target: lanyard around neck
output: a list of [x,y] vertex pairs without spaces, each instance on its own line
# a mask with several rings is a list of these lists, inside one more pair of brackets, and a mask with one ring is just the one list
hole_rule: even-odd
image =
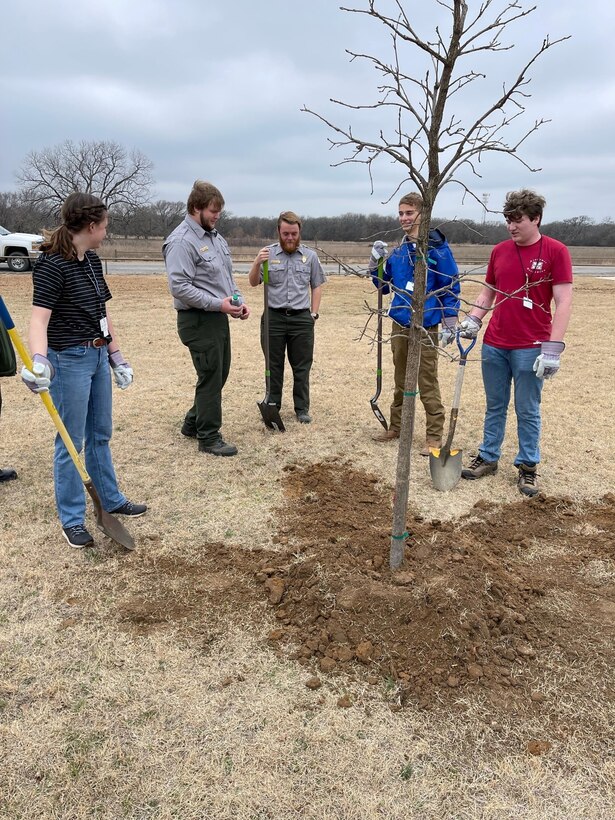
[[[519,247],[516,243],[515,246],[521,269],[525,279],[524,287],[527,298],[529,295],[529,274],[527,269],[523,262]],[[542,253],[543,237],[541,234],[540,241],[538,251],[538,260],[542,259]]]

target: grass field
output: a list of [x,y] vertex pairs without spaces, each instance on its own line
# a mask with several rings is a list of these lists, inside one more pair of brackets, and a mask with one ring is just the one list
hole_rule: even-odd
[[[54,428],[42,405],[16,378],[1,380],[0,466],[17,468],[20,480],[0,485],[0,705],[0,818],[78,820],[87,818],[291,820],[449,819],[601,820],[614,815],[615,496],[613,492],[615,355],[610,344],[615,281],[585,277],[577,281],[574,312],[560,374],[545,385],[540,498],[523,502],[516,489],[514,415],[510,418],[500,471],[482,482],[462,482],[451,494],[437,493],[419,453],[425,422],[419,405],[412,462],[406,576],[394,578],[386,567],[397,447],[370,440],[379,427],[368,404],[375,388],[375,350],[360,334],[375,296],[365,280],[332,277],[323,295],[312,380],[312,426],[297,425],[287,396],[282,411],[287,433],[265,431],[256,404],[265,392],[258,328],[262,295],[240,282],[254,316],[232,324],[233,364],[224,395],[224,437],[240,448],[236,459],[219,459],[198,453],[195,442],[180,435],[183,414],[191,402],[194,375],[188,352],[180,343],[164,277],[109,276],[114,322],[136,379],[130,390],[114,392],[114,459],[121,486],[132,500],[148,502],[147,516],[127,524],[138,544],[134,553],[125,553],[97,531],[93,550],[73,551],[63,541],[53,499],[52,458]],[[468,460],[480,441],[484,404],[478,351],[468,364],[456,439]],[[29,277],[0,274],[0,290],[22,334],[26,338],[32,289]],[[450,404],[457,364],[443,357],[440,366],[442,393]],[[384,412],[391,394],[390,349],[384,348]],[[463,296],[471,301],[475,286],[467,285]]]

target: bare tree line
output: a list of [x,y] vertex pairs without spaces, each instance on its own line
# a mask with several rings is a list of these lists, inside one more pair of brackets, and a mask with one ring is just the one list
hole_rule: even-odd
[[[316,244],[320,241],[371,242],[378,238],[393,242],[401,235],[397,218],[377,214],[348,213],[337,216],[303,217],[302,236],[306,241]],[[110,211],[110,234],[121,237],[158,238],[166,236],[181,220],[185,213],[185,202],[159,200],[130,209],[118,205]],[[0,192],[0,225],[17,232],[40,233],[43,228],[50,229],[57,225],[57,214],[47,206],[32,202],[22,192]],[[586,216],[576,216],[568,219],[544,223],[543,232],[571,246],[615,247],[615,222],[610,219],[597,222]],[[452,244],[493,245],[507,237],[503,220],[490,219],[484,222],[433,217],[431,227],[438,227]],[[259,244],[275,238],[277,217],[237,216],[225,210],[220,225],[221,232],[236,244]]]

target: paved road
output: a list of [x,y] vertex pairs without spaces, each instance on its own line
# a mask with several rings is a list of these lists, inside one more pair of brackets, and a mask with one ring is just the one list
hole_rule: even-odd
[[[103,263],[105,268],[105,273],[112,274],[129,274],[138,275],[165,274],[164,262],[134,262],[108,261]],[[600,277],[615,278],[615,266],[573,266],[574,276],[582,276],[586,275]],[[460,265],[460,270],[465,273],[470,271],[478,275],[485,274],[486,265]],[[345,272],[336,264],[323,264],[326,275],[334,275]],[[235,263],[234,268],[234,273],[246,274],[251,267],[250,263]],[[362,269],[356,264],[353,269],[358,272]]]
[[[105,274],[158,275],[167,275],[162,261],[145,262],[141,261],[103,261]],[[573,266],[574,276],[591,276],[615,279],[615,266]],[[478,276],[485,275],[486,265],[467,265],[462,264],[459,269],[464,273],[472,272]],[[322,266],[327,275],[336,275],[345,273],[343,266],[328,263]],[[234,263],[234,272],[240,274],[247,274],[251,266],[251,263]],[[349,266],[357,273],[366,271],[359,265]],[[0,273],[9,273],[7,266],[0,266]],[[30,271],[23,274],[11,274],[14,275],[30,275]]]

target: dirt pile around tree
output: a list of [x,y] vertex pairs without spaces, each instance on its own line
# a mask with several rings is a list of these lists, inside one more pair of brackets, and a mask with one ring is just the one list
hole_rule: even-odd
[[470,685],[490,690],[495,696],[540,678],[542,659],[556,648],[569,661],[610,654],[615,621],[615,496],[608,494],[598,503],[576,508],[571,499],[537,497],[501,508],[480,500],[471,515],[451,523],[412,517],[402,570],[393,574],[388,567],[391,511],[390,494],[378,488],[376,478],[339,462],[287,467],[285,487],[288,502],[282,511],[278,539],[288,552],[262,559],[257,575],[281,625],[269,635],[273,644],[286,644],[294,657],[317,672],[332,673],[366,671],[369,678],[382,675],[400,683],[403,697],[428,703],[435,694],[457,696],[459,688]]
[[286,501],[278,516],[275,551],[218,543],[197,545],[188,561],[178,555],[156,555],[155,543],[130,555],[108,572],[96,565],[87,570],[95,576],[78,590],[63,589],[59,596],[73,607],[87,607],[92,589],[97,589],[100,599],[114,601],[114,612],[125,628],[141,634],[170,627],[202,648],[223,638],[231,624],[249,628],[272,609],[278,622],[267,638],[279,656],[293,658],[303,665],[315,688],[323,675],[346,676],[390,687],[399,706],[408,700],[428,707],[439,701],[452,702],[474,691],[497,703],[540,695],[541,680],[591,667],[600,678],[604,698],[612,698],[615,621],[615,495],[607,494],[599,502],[575,505],[571,499],[538,497],[502,507],[478,500],[471,514],[454,521],[429,520],[410,515],[404,566],[394,574],[388,568],[392,492],[374,477],[336,459],[325,463],[287,466],[281,478]]

